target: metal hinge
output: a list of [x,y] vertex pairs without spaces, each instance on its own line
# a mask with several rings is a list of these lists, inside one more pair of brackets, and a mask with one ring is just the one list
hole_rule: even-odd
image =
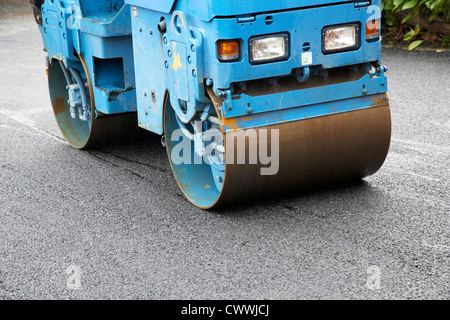
[[238,23],[245,23],[254,22],[256,20],[255,16],[251,15],[246,15],[244,16],[238,16],[237,19]]

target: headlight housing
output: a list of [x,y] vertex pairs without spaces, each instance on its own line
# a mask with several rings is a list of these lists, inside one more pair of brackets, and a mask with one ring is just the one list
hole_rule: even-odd
[[253,64],[258,64],[278,61],[285,60],[289,58],[290,53],[289,34],[276,34],[274,35],[269,35],[252,38],[249,41],[249,52],[250,62]]
[[322,32],[322,36],[323,50],[324,53],[333,53],[358,49],[360,45],[360,26],[357,22],[352,24],[349,24],[333,26],[324,28]]

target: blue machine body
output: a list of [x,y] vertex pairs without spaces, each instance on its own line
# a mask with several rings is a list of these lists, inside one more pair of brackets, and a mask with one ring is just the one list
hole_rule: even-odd
[[123,0],[94,1],[88,0],[61,0],[57,1],[47,0],[42,6],[43,25],[39,27],[44,40],[45,48],[50,59],[62,60],[68,68],[79,66],[80,62],[78,55],[82,55],[86,62],[93,84],[97,113],[102,114],[112,114],[132,112],[137,111],[136,96],[136,89],[131,27],[129,6],[124,5]]
[[[265,0],[253,1],[231,0],[227,1],[207,0],[106,0],[99,1],[82,0],[46,0],[42,7],[43,23],[41,29],[49,59],[62,60],[68,68],[79,65],[79,55],[84,56],[94,87],[96,111],[100,114],[117,114],[137,111],[138,122],[141,128],[163,135],[164,106],[167,96],[181,121],[187,123],[210,104],[207,88],[223,101],[220,108],[223,130],[230,130],[259,127],[372,107],[381,101],[386,102],[387,82],[381,62],[381,38],[366,40],[365,27],[368,21],[380,18],[380,0],[365,1],[341,0]],[[249,57],[249,42],[254,37],[285,33],[289,40],[289,56],[282,61],[253,65]],[[323,51],[323,28],[349,23],[357,24],[358,40],[357,47],[348,51],[328,54]],[[233,62],[222,62],[218,60],[217,44],[218,40],[239,40],[240,57]],[[332,73],[346,67],[348,77]]]

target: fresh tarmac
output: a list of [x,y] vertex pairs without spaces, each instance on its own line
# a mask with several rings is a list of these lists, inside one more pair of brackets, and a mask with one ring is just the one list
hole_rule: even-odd
[[[49,100],[41,38],[31,15],[19,13],[12,17],[0,17],[0,299],[143,299],[313,299],[371,299],[450,298],[449,178],[450,148],[450,57],[449,53],[409,52],[389,49],[384,51],[384,64],[390,67],[388,72],[393,122],[393,140],[388,158],[380,172],[360,183],[242,205],[220,211],[206,212],[195,208],[186,201],[173,178],[165,151],[158,136],[149,134],[142,140],[86,152],[73,150],[64,141],[54,119]],[[79,289],[73,290],[70,281],[74,265],[80,269]],[[375,266],[380,287],[376,286],[370,266]]]

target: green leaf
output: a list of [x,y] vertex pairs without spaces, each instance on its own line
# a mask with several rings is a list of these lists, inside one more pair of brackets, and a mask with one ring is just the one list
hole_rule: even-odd
[[393,15],[389,14],[388,14],[385,16],[386,20],[386,24],[389,26],[393,26],[395,24],[396,20],[396,19]]
[[390,2],[385,2],[384,5],[385,3],[385,8],[384,10],[388,11],[392,11],[394,7],[394,5]]
[[415,37],[419,34],[421,29],[419,28],[417,29],[409,29],[411,30],[404,35],[404,39],[402,40],[406,41],[410,40]]
[[431,15],[429,19],[430,22],[438,16],[438,13],[435,13]]
[[394,6],[393,11],[397,10],[397,8],[398,8],[407,0],[394,0],[393,4]]
[[411,30],[407,32],[404,36],[404,39],[402,40],[407,41],[411,39],[415,36],[415,33],[413,29],[411,29]]
[[408,46],[408,50],[411,51],[415,49],[419,46],[425,41],[423,40],[417,40],[413,42]]
[[445,48],[449,46],[450,42],[450,35],[446,35],[444,38],[443,42],[442,43],[442,47]]
[[410,19],[413,13],[411,10],[406,17],[402,20],[401,24],[403,24]]
[[434,9],[442,4],[444,4],[442,3],[446,0],[442,1],[436,0],[438,1],[434,1],[430,6],[430,8],[433,12]]
[[412,8],[418,3],[418,0],[410,0],[408,1],[403,5],[402,9],[404,10]]

